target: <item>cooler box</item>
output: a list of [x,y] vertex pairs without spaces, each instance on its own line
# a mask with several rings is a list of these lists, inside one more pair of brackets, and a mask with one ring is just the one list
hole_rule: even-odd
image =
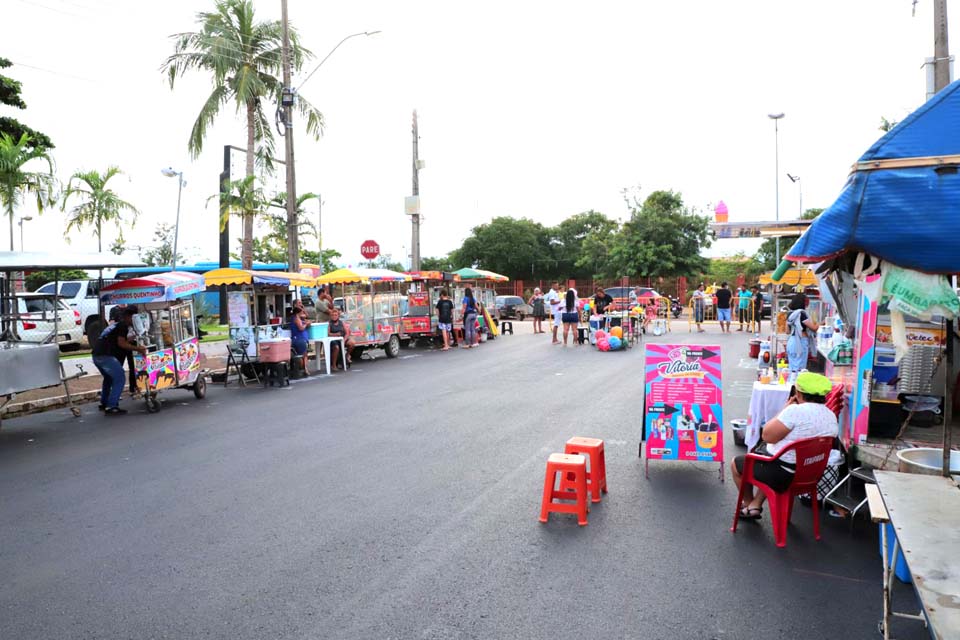
[[312,324],[308,329],[308,336],[309,340],[320,340],[328,337],[329,326],[327,322],[317,324]]
[[[897,578],[902,582],[908,584],[912,583],[912,577],[905,560],[902,548],[898,551],[898,556],[894,572]],[[891,523],[880,523],[879,528],[887,527],[887,549],[888,557],[886,560],[888,564],[892,557],[894,540],[896,539],[895,531]],[[879,554],[883,555],[882,543],[882,539],[879,540],[880,548]]]
[[288,362],[291,358],[291,341],[288,339],[279,339],[281,340],[261,341],[259,344],[259,361],[263,363],[273,363]]

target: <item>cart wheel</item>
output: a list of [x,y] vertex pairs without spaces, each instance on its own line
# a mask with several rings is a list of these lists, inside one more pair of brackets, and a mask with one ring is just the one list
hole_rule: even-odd
[[520,313],[519,316],[519,321],[522,322],[524,321],[525,315],[522,313]]
[[400,351],[400,341],[398,336],[392,335],[384,348],[387,358],[394,358],[398,356]]
[[148,393],[145,397],[145,402],[148,413],[157,413],[160,409],[160,401],[155,393],[151,394]]
[[79,408],[75,407],[71,407],[71,412],[74,417],[80,417],[81,415],[81,411]]
[[202,399],[206,396],[207,386],[205,376],[200,375],[197,379],[193,386],[193,393],[197,399]]

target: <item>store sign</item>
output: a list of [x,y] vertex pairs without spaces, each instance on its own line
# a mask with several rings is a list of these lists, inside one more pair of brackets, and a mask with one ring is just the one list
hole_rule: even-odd
[[373,240],[367,240],[362,243],[360,250],[361,254],[365,259],[372,260],[376,258],[380,255],[380,248],[378,243]]
[[723,434],[721,352],[720,346],[647,344],[645,351],[645,397],[644,408],[645,451],[648,460],[682,460],[702,462],[723,462]]

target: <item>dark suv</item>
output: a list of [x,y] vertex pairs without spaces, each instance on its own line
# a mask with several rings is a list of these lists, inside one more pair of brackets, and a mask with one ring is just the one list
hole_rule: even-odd
[[496,316],[501,319],[510,319],[514,318],[523,321],[526,316],[531,314],[531,309],[520,296],[496,296],[495,301],[495,306]]

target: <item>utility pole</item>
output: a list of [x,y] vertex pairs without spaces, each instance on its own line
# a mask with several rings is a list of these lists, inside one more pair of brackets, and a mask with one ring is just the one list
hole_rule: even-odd
[[319,272],[322,276],[324,272],[323,257],[322,253],[323,249],[322,234],[322,194],[317,194],[318,208],[318,225],[317,229],[318,245],[318,262]]
[[[954,379],[955,347],[954,322],[948,319],[946,323],[946,375],[944,399],[944,422],[942,464],[942,476],[949,478],[951,465],[953,406],[953,390],[952,383]],[[950,82],[950,67],[946,0],[934,0],[934,90],[935,94],[944,89]],[[955,285],[954,276],[950,276],[951,283]]]
[[[412,196],[419,197],[419,174],[420,164],[418,154],[418,120],[416,111],[414,109],[412,119]],[[419,271],[421,263],[420,246],[420,211],[418,202],[416,211],[411,214],[412,228],[411,257],[411,271]]]
[[287,0],[281,0],[282,18],[282,46],[283,90],[281,99],[284,117],[286,186],[287,235],[288,248],[287,255],[288,271],[297,272],[299,268],[298,226],[296,206],[296,186],[295,177],[293,127],[292,122],[295,93],[291,85],[291,57],[289,37],[289,26],[287,6]]

